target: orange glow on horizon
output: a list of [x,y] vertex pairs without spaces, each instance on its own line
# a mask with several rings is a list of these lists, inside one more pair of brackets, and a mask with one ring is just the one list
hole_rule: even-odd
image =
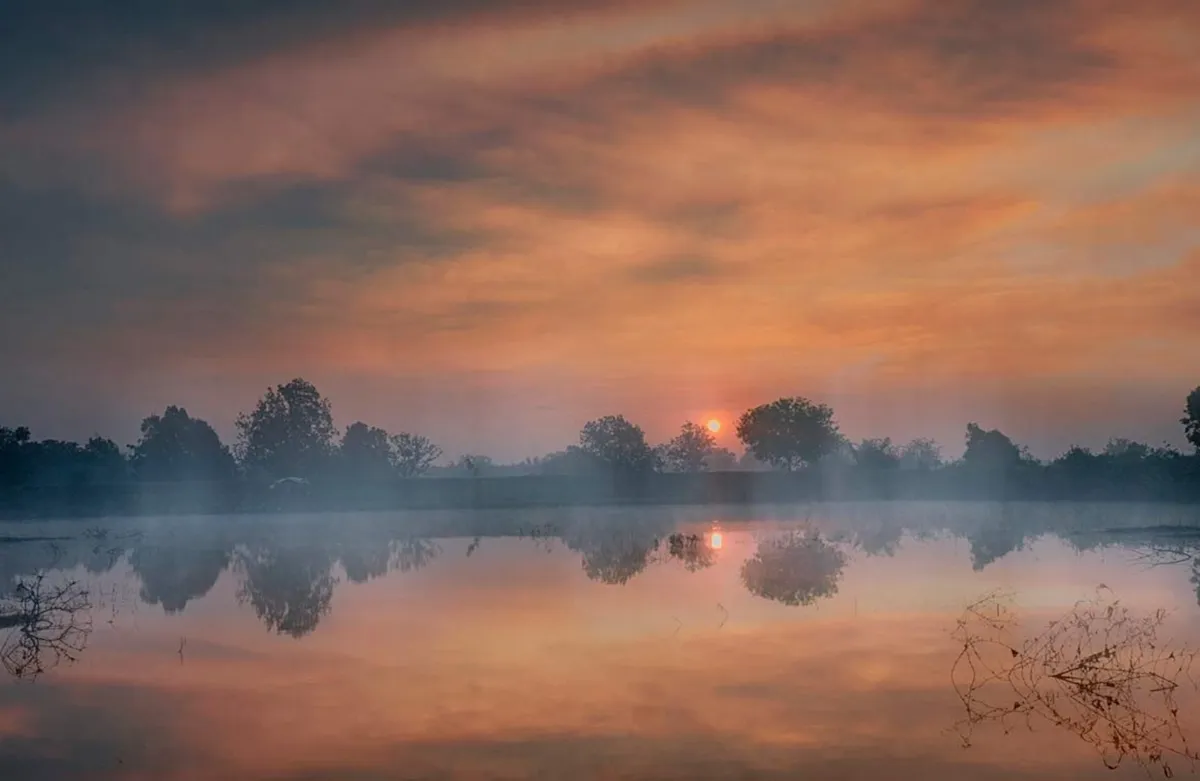
[[710,536],[710,547],[714,550],[718,550],[722,548],[723,544],[723,536],[721,532],[717,531],[713,531]]

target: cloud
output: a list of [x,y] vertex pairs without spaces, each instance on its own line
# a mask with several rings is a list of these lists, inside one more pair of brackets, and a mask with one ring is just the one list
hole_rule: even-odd
[[[579,398],[642,378],[643,397],[622,400],[657,416],[663,389],[689,385],[738,405],[784,389],[836,389],[838,395],[935,383],[969,392],[975,385],[1139,373],[1153,394],[1178,393],[1194,351],[1180,335],[1196,303],[1187,291],[1198,237],[1188,219],[1200,177],[1200,149],[1194,137],[1200,70],[1192,56],[1200,24],[1194,3],[1155,0],[1130,18],[1116,2],[756,2],[528,4],[501,13],[482,3],[225,6],[185,13],[168,3],[134,22],[123,4],[108,18],[80,1],[78,22],[95,21],[94,40],[75,35],[47,10],[19,17],[24,43],[3,55],[37,65],[0,83],[0,102],[26,96],[0,123],[0,219],[16,228],[0,234],[4,310],[1,354],[32,383],[60,371],[108,377],[230,373],[259,388],[285,373],[370,378],[381,388],[423,374],[494,389],[472,403],[506,405],[503,395],[543,384]],[[123,90],[69,77],[102,56],[125,78]],[[37,41],[63,43],[57,66],[32,52]],[[461,415],[447,410],[431,427],[449,429]]]

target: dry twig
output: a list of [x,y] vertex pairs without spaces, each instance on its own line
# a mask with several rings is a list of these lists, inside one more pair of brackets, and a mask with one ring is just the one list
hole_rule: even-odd
[[955,727],[965,747],[970,745],[973,729],[985,722],[999,722],[1006,734],[1020,721],[1030,728],[1038,718],[1070,730],[1097,749],[1106,767],[1115,768],[1128,759],[1148,770],[1158,766],[1168,778],[1175,772],[1171,762],[1183,762],[1193,769],[1200,756],[1190,747],[1179,721],[1175,693],[1182,680],[1188,678],[1197,650],[1172,648],[1157,637],[1168,615],[1164,609],[1138,619],[1103,586],[1093,599],[1079,602],[1066,616],[1049,624],[1041,633],[1018,644],[1011,595],[994,591],[966,608],[952,635],[963,646],[952,668],[952,682],[967,714]]

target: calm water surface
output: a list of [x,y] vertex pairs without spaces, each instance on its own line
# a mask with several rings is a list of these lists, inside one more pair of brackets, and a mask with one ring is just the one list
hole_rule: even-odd
[[1187,673],[1188,648],[1200,645],[1197,593],[1200,514],[1194,508],[1137,506],[910,504],[761,509],[740,515],[702,509],[119,520],[0,525],[0,633],[5,671],[0,686],[0,768],[12,779],[716,779],[1141,778],[1191,774],[1186,738],[1200,746],[1200,703]]

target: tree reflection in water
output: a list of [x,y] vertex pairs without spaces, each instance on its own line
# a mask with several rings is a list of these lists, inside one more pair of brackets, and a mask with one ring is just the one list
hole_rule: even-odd
[[1107,767],[1116,768],[1128,758],[1145,768],[1160,767],[1167,778],[1173,775],[1172,761],[1183,761],[1194,767],[1198,754],[1189,746],[1179,721],[1175,692],[1189,672],[1197,651],[1183,647],[1171,648],[1158,639],[1167,614],[1162,610],[1138,619],[1102,586],[1094,599],[1079,602],[1066,616],[1049,624],[1041,633],[1020,643],[1013,637],[1018,628],[1010,597],[993,592],[966,608],[952,635],[963,646],[952,668],[951,678],[967,714],[955,727],[965,747],[971,745],[972,730],[984,722],[998,722],[1006,733],[1021,721],[1030,729],[1038,717],[1071,731],[1095,747]]
[[794,606],[814,604],[818,599],[831,596],[837,592],[838,583],[847,559],[843,551],[826,541],[814,530],[802,530],[768,538],[759,542],[755,555],[742,565],[741,578],[744,585],[754,595]]
[[333,591],[337,581],[331,571],[334,561],[331,550],[316,546],[291,547],[256,544],[238,549],[235,559],[236,567],[242,578],[242,584],[237,593],[238,602],[250,605],[270,631],[299,638],[313,631],[330,610]]
[[440,552],[440,548],[431,540],[413,537],[393,542],[391,548],[390,568],[405,573],[418,570],[426,566],[433,561]]
[[64,661],[72,664],[85,647],[91,631],[91,606],[88,592],[73,580],[61,585],[47,584],[44,574],[40,573],[32,577],[21,579],[0,610],[0,629],[11,629],[0,648],[0,660],[8,673],[18,678],[35,678]]
[[135,546],[130,557],[130,566],[141,579],[140,599],[148,605],[160,604],[167,615],[182,612],[190,601],[204,596],[214,587],[220,575],[230,564],[230,551],[226,548],[205,545],[197,549],[184,545],[163,543]]
[[716,553],[705,538],[697,534],[674,533],[669,536],[667,549],[668,557],[681,562],[688,572],[696,572],[712,566],[716,560]]
[[660,548],[661,538],[670,527],[671,520],[655,515],[651,521],[634,520],[618,515],[601,514],[596,516],[576,518],[563,532],[562,538],[567,548],[581,554],[583,570],[589,579],[612,585],[623,585],[646,569],[653,553]]

